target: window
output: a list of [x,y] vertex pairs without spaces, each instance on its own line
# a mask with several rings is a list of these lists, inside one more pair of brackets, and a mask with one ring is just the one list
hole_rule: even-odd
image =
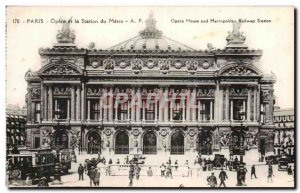
[[54,112],[53,114],[55,119],[68,119],[68,114],[69,116],[68,109],[69,111],[68,104],[68,99],[66,98],[58,98],[56,99],[55,100]]
[[180,99],[176,99],[174,103],[173,110],[173,120],[182,120],[183,116],[183,111],[181,103],[181,100]]
[[40,103],[36,103],[36,109],[35,116],[35,120],[36,122],[40,122],[40,112],[41,114],[40,107]]
[[90,119],[93,120],[99,120],[100,118],[100,107],[101,109],[100,105],[100,101],[98,100],[91,100],[91,112],[90,116],[91,115]]
[[246,109],[245,102],[247,101],[239,99],[235,99],[231,101],[231,105],[234,105],[231,108],[231,110],[234,112],[231,112],[233,117],[230,117],[234,120],[243,120],[246,116]]
[[128,106],[128,102],[123,102],[125,103],[118,104],[118,120],[128,120],[128,110],[129,112]]
[[201,100],[200,103],[200,116],[201,120],[207,121],[205,120],[210,120],[214,117],[211,117],[212,113],[211,112],[213,109],[212,104],[213,104],[211,100]]
[[148,120],[155,120],[155,106],[156,104],[151,103],[150,105],[149,103],[149,107],[145,109],[146,116],[145,119]]

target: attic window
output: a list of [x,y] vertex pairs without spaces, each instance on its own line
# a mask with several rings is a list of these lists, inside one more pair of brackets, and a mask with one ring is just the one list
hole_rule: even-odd
[[134,49],[134,46],[132,45],[129,47],[132,49]]

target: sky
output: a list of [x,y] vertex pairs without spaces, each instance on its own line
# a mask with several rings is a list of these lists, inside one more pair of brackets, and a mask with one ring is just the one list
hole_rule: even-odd
[[[166,36],[198,50],[207,48],[207,43],[211,43],[218,49],[223,49],[226,45],[226,36],[232,29],[232,23],[174,23],[173,20],[182,20],[186,21],[186,19],[199,20],[214,19],[218,20],[241,19],[255,20],[255,23],[242,23],[241,30],[246,37],[246,43],[250,49],[259,49],[263,50],[263,54],[259,68],[265,73],[270,74],[272,71],[276,76],[277,81],[274,87],[276,98],[276,104],[282,108],[294,108],[294,13],[292,7],[281,8],[279,7],[163,7],[7,7],[6,60],[6,98],[7,104],[17,104],[21,106],[25,105],[25,95],[27,91],[27,84],[23,77],[29,68],[34,71],[41,69],[41,61],[38,52],[38,48],[43,48],[52,47],[56,40],[57,31],[61,29],[61,23],[51,23],[55,20],[72,18],[79,20],[81,23],[71,23],[71,29],[75,30],[76,38],[75,42],[78,48],[87,48],[90,42],[96,43],[96,49],[106,49],[121,42],[131,38],[137,36],[139,31],[144,29],[145,25],[144,21],[148,18],[149,13],[153,12],[154,17],[157,21],[157,27]],[[135,19],[136,23],[109,23],[108,19],[125,20]],[[108,23],[82,23],[82,19],[89,20],[106,20]],[[272,20],[268,23],[258,23],[257,19],[264,20]],[[20,23],[16,23],[19,19]]]

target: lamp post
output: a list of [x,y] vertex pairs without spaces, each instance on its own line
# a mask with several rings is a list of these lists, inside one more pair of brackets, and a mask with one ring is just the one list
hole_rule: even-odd
[[244,150],[245,152],[244,147],[244,142],[242,134],[243,126],[243,119],[245,115],[245,113],[246,112],[242,111],[238,113],[240,114],[239,115],[241,122],[241,127],[239,129],[239,136],[240,148],[240,152],[239,150],[240,154],[240,164],[244,163],[243,162],[243,160]]
[[[55,166],[53,170],[54,180],[52,183],[53,185],[57,185],[62,184],[61,179],[61,166],[59,162],[60,147],[56,147],[55,142],[55,138],[54,134],[51,134],[53,138],[52,143],[55,143],[51,145],[54,147],[55,147],[56,151],[56,155]],[[54,111],[55,119],[56,122],[57,120],[57,128],[59,125],[59,121],[62,111],[59,109],[58,109]]]

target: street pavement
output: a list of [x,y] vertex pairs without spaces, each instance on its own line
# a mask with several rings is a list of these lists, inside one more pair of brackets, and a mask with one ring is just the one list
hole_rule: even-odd
[[[159,168],[153,168],[154,172],[154,176],[150,177],[146,176],[146,168],[142,167],[141,175],[139,180],[134,179],[133,183],[133,187],[178,187],[182,186],[187,187],[209,187],[206,180],[211,173],[210,171],[200,171],[199,176],[197,176],[197,171],[195,168],[193,171],[193,176],[187,177],[187,172],[182,167],[180,171],[173,171],[174,174],[173,179],[161,177],[159,172]],[[247,166],[246,185],[244,188],[251,187],[293,187],[294,185],[293,176],[288,175],[286,171],[278,171],[277,165],[273,165],[274,176],[273,179],[273,183],[268,183],[267,181],[268,165],[256,165],[256,171],[257,179],[251,179],[250,176],[251,166]],[[67,175],[62,176],[62,180],[63,184],[59,185],[49,185],[55,187],[59,186],[70,187],[89,187],[90,185],[88,176],[84,173],[84,181],[78,181],[78,175],[76,170],[79,164],[73,163],[71,172]],[[127,175],[118,176],[106,176],[104,168],[99,167],[101,170],[100,187],[128,187],[129,180]],[[228,178],[225,182],[228,187],[237,187],[236,184],[237,180],[236,172],[231,171],[227,171]],[[214,174],[216,175],[218,180],[218,185],[220,182],[218,176],[221,170],[213,170]]]

